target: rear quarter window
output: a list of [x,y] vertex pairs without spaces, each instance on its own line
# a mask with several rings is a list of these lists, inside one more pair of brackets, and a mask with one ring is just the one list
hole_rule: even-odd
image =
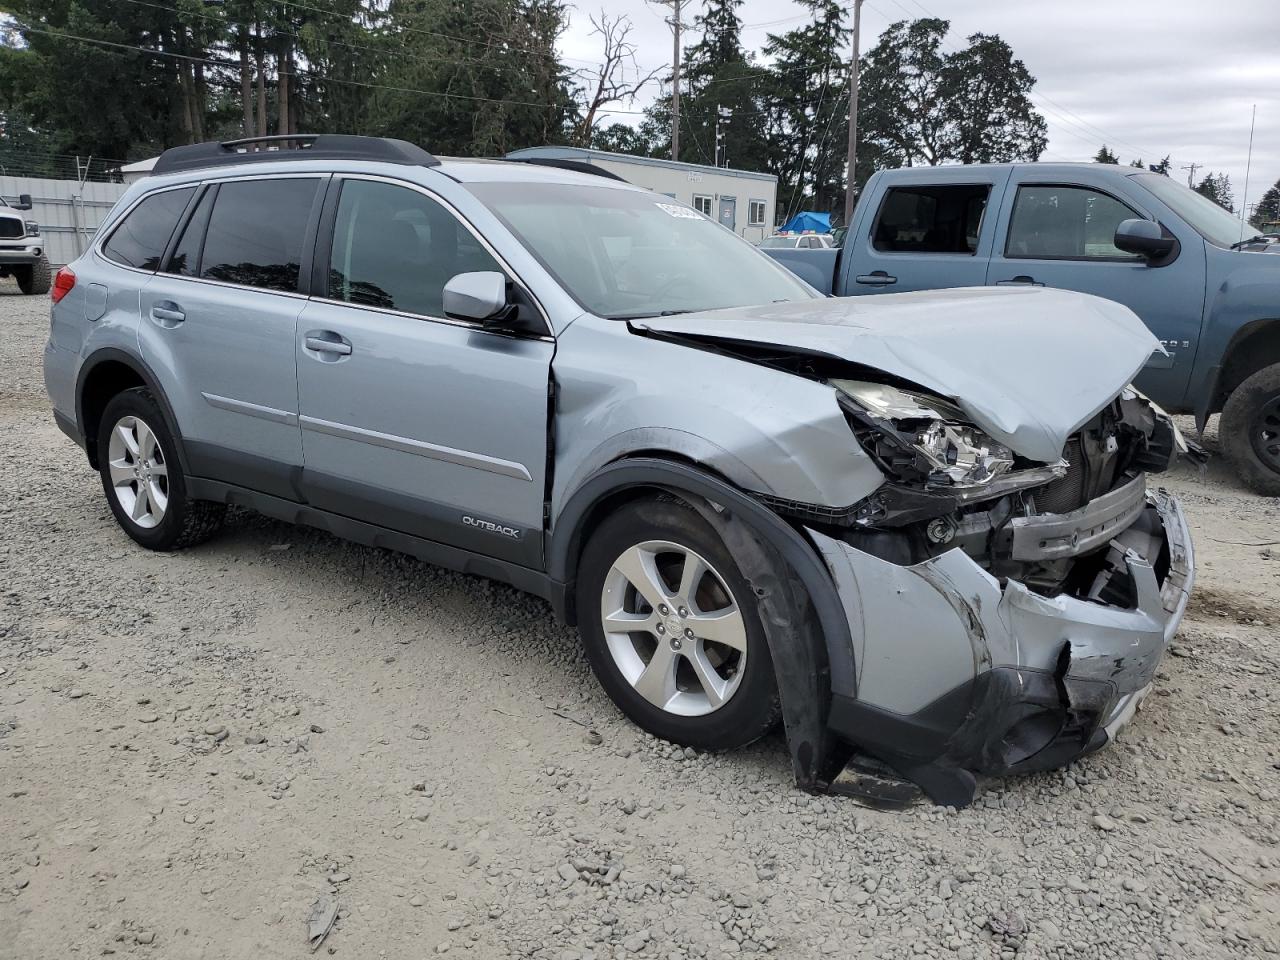
[[135,206],[113,230],[100,250],[107,259],[126,266],[153,271],[157,269],[172,233],[196,188],[192,187],[162,191],[148,196]]

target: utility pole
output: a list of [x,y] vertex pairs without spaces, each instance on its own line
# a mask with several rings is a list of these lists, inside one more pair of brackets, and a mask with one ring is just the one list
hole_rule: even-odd
[[1187,165],[1183,165],[1181,169],[1187,170],[1189,171],[1188,180],[1188,187],[1193,188],[1195,187],[1194,180],[1196,171],[1202,166],[1196,163],[1192,163]]
[[671,22],[673,33],[673,74],[671,96],[671,160],[679,161],[680,108],[681,33],[682,29],[681,14],[682,0],[672,0],[673,18]]
[[852,222],[855,203],[855,188],[858,124],[860,25],[860,14],[863,0],[854,0],[852,54],[850,70],[849,120],[848,133],[848,167],[846,196],[844,210],[844,224],[847,228]]

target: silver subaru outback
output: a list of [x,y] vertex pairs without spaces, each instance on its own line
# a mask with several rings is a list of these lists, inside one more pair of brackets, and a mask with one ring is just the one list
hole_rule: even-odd
[[144,548],[190,547],[214,533],[229,503],[533,591],[580,631],[590,665],[619,709],[652,734],[701,749],[737,748],[783,724],[797,783],[810,790],[830,789],[854,751],[918,785],[938,803],[968,803],[980,776],[1053,768],[1106,744],[1142,701],[1186,605],[1193,578],[1192,544],[1178,502],[1146,482],[1187,448],[1172,421],[1127,384],[1160,347],[1129,309],[1094,297],[1041,288],[974,288],[858,299],[825,299],[737,236],[684,205],[575,164],[439,159],[406,142],[335,136],[175,147],[119,201],[90,251],[56,275],[44,373],[57,424],[84,449],[120,527]]

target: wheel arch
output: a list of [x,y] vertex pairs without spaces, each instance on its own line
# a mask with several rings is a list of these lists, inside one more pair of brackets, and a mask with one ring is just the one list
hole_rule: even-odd
[[843,689],[853,689],[854,679],[850,626],[830,574],[816,550],[802,534],[767,507],[697,464],[666,457],[634,456],[612,462],[585,480],[564,503],[548,540],[547,567],[551,579],[565,585],[567,621],[574,622],[573,599],[578,559],[592,528],[612,508],[639,497],[668,493],[688,502],[712,525],[734,555],[760,604],[783,706],[784,721],[796,782],[804,789],[816,789],[826,781],[834,745],[826,724],[833,682]]
[[1230,394],[1246,379],[1265,367],[1280,362],[1280,316],[1250,321],[1236,330],[1223,353],[1211,387],[1196,412],[1198,428],[1202,429],[1209,416],[1222,410]]
[[96,470],[99,466],[97,440],[103,411],[112,398],[125,390],[145,386],[154,397],[168,428],[176,443],[179,463],[185,473],[187,466],[187,460],[176,418],[155,374],[141,358],[117,348],[102,348],[94,353],[81,365],[76,384],[76,419],[85,441],[85,449],[90,465]]

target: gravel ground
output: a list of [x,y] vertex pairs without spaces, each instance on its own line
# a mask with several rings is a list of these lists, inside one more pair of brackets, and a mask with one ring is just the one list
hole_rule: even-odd
[[921,805],[894,814],[795,790],[780,737],[727,756],[694,755],[645,736],[618,716],[590,676],[572,632],[556,624],[545,604],[504,587],[240,512],[211,544],[167,556],[139,550],[111,521],[97,478],[50,421],[39,370],[49,306],[5,283],[0,292],[0,730],[0,957],[290,958],[308,956],[304,921],[317,897],[337,898],[340,918],[319,952],[361,958],[417,958],[446,952],[484,958],[718,958],[738,955],[999,958],[1262,956],[1280,951],[1280,696],[1276,689],[1280,543],[1280,502],[1248,494],[1221,464],[1165,480],[1182,496],[1197,540],[1201,577],[1190,613],[1147,706],[1115,745],[1062,772],[988,783],[974,807],[958,812]]

